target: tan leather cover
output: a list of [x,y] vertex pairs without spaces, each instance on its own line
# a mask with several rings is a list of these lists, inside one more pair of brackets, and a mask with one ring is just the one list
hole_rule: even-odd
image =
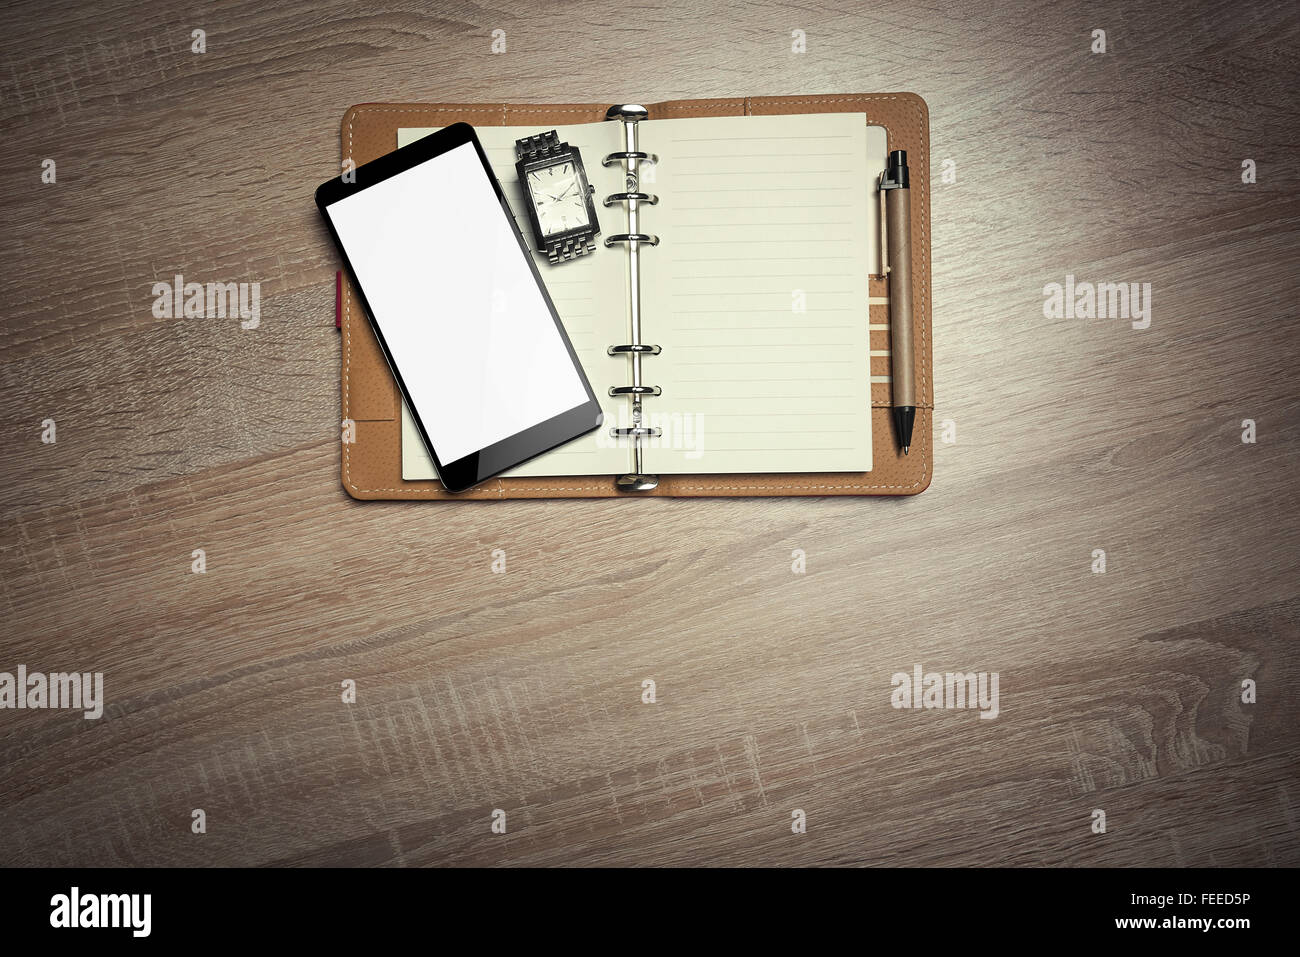
[[[647,492],[619,492],[609,475],[492,479],[462,493],[448,494],[437,481],[404,481],[401,477],[399,393],[347,276],[342,287],[342,410],[344,420],[355,422],[353,440],[342,442],[341,480],[348,494],[359,499],[471,499],[666,496],[903,495],[921,493],[931,481],[933,394],[931,343],[929,155],[928,110],[922,97],[910,93],[753,97],[674,101],[647,105],[650,118],[864,111],[868,123],[886,127],[889,149],[907,149],[911,176],[914,376],[917,387],[917,410],[911,454],[903,457],[897,446],[890,414],[890,385],[872,384],[873,471],[867,472],[663,475],[657,488]],[[537,127],[603,121],[609,104],[514,105],[510,104],[375,104],[353,105],[344,115],[341,134],[342,155],[359,166],[395,149],[398,127],[441,127],[461,120],[476,126],[520,125]],[[869,322],[887,327],[870,333],[872,351],[889,348],[888,306],[871,304]],[[890,375],[888,357],[864,357],[873,375]],[[887,296],[887,280],[871,278],[871,296]]]

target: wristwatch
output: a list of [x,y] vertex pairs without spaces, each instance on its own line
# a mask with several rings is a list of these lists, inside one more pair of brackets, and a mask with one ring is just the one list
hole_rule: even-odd
[[595,249],[594,238],[600,231],[592,196],[594,189],[588,182],[578,148],[559,141],[556,130],[519,139],[516,143],[517,171],[538,249],[545,251],[552,264],[593,253]]

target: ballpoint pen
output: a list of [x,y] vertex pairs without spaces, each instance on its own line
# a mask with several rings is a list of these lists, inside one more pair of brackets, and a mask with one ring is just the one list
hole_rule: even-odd
[[893,415],[898,440],[905,455],[909,453],[915,417],[915,386],[913,372],[912,302],[910,211],[910,186],[906,150],[893,150],[889,155],[887,170],[881,177],[880,188],[885,194],[887,246],[888,251]]

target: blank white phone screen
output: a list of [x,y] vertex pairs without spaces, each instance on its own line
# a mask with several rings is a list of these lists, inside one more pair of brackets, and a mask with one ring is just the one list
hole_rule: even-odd
[[452,462],[588,402],[588,394],[472,143],[466,143],[327,206],[327,211],[409,396],[409,401],[442,463]]

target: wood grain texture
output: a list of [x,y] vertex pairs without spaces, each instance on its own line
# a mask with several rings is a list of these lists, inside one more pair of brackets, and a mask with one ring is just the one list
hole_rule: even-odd
[[[1300,540],[1297,300],[1296,13],[1291,5],[1080,4],[638,5],[632,18],[601,4],[228,4],[204,15],[166,0],[155,4],[10,3],[0,15],[0,120],[3,481],[0,485],[0,669],[103,671],[108,702],[99,722],[69,712],[0,710],[0,864],[693,864],[1300,864]],[[936,443],[934,485],[916,500],[812,499],[356,503],[338,487],[338,337],[332,325],[335,256],[311,206],[311,190],[338,169],[338,117],[357,101],[586,101],[893,90],[921,93],[931,112],[936,422],[955,422],[956,444]],[[914,666],[1000,673],[1000,715],[892,709],[890,676]],[[261,282],[262,321],[154,319],[151,285],[178,272],[195,281]],[[1065,278],[1153,284],[1152,324],[1043,318],[1043,286]],[[1107,30],[1108,53],[1090,53],[1091,29]],[[40,443],[42,419],[57,420],[58,444]],[[1245,678],[1259,683],[1258,704],[1239,702]],[[808,813],[808,834],[791,834],[792,809]],[[189,573],[194,548],[207,551],[207,574]],[[207,53],[190,53],[192,29],[207,30]],[[1107,573],[1090,573],[1092,549],[1107,550]],[[491,30],[506,30],[507,53],[490,54]],[[39,182],[45,157],[57,160],[57,184]],[[208,833],[191,834],[193,808],[207,811]],[[656,680],[658,703],[641,704],[642,679]],[[807,31],[807,53],[790,53],[791,30]],[[489,832],[494,808],[507,811],[507,834]],[[1107,834],[1090,832],[1092,810],[1106,810]],[[792,550],[807,553],[807,574],[791,574]],[[1240,182],[1245,158],[1257,161],[1258,183]],[[490,572],[494,548],[507,551],[507,573]],[[1239,441],[1245,418],[1257,422],[1258,443]],[[358,683],[356,704],[339,699],[344,678]]]

